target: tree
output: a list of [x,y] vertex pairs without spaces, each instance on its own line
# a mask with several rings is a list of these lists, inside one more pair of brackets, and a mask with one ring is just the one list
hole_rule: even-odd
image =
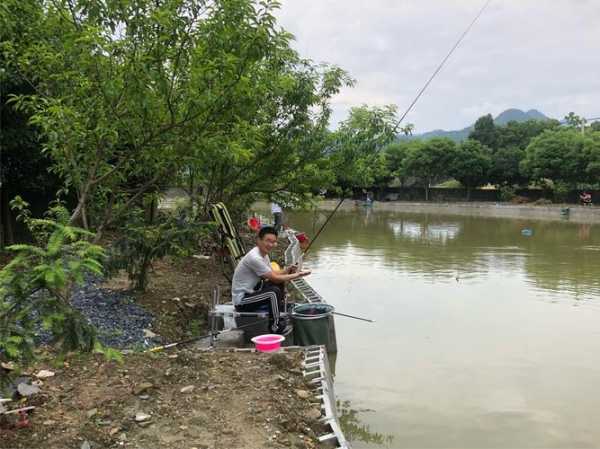
[[448,174],[460,182],[467,190],[467,201],[469,201],[471,196],[471,190],[487,182],[491,163],[490,150],[478,141],[472,139],[468,139],[457,146],[454,152],[454,157],[450,164]]
[[408,155],[411,147],[415,145],[414,143],[419,141],[407,141],[405,142],[396,142],[389,145],[384,149],[384,153],[389,180],[390,181],[396,177],[400,182],[402,186],[405,180],[404,165],[404,161]]
[[336,176],[336,184],[343,189],[355,187],[371,187],[378,178],[387,176],[386,161],[384,154],[385,148],[395,139],[397,119],[395,106],[372,107],[364,106],[352,108],[347,119],[342,122],[339,127],[332,135],[332,141],[330,151],[330,160],[332,169]]
[[40,203],[44,211],[48,205],[43,199],[59,190],[61,186],[59,178],[48,170],[53,162],[42,151],[38,130],[28,123],[29,115],[18,111],[8,102],[12,95],[25,95],[34,93],[34,88],[22,77],[10,56],[10,48],[27,40],[29,36],[27,28],[38,22],[41,16],[41,9],[36,2],[25,0],[14,5],[14,17],[19,17],[23,20],[11,20],[3,7],[0,7],[0,87],[0,121],[2,128],[0,135],[0,210],[0,248],[14,243],[20,229],[13,229],[13,219],[9,206],[9,201],[18,194],[30,202]]
[[584,142],[584,152],[587,158],[587,164],[585,170],[589,182],[594,185],[598,184],[600,180],[600,130],[598,131],[592,131],[591,133],[587,133]]
[[225,201],[231,210],[242,210],[258,196],[278,196],[279,200],[288,203],[303,202],[311,192],[331,183],[335,177],[329,169],[328,159],[333,135],[327,129],[330,113],[329,101],[342,85],[349,85],[351,81],[345,72],[336,67],[311,65],[289,50],[280,62],[257,72],[255,86],[248,92],[253,96],[246,99],[246,104],[232,115],[233,120],[227,131],[212,139],[204,139],[195,146],[195,156],[186,161],[188,168],[184,172],[188,181],[195,180],[203,189],[201,209],[206,210],[210,202]]
[[556,129],[560,123],[556,120],[528,120],[523,122],[510,121],[504,126],[496,127],[497,137],[497,147],[496,151],[503,148],[518,148],[524,150],[529,144],[532,139],[547,129]]
[[[32,121],[44,135],[44,151],[52,158],[54,171],[64,180],[65,188],[77,195],[77,203],[70,222],[97,227],[97,239],[108,225],[120,219],[133,206],[142,202],[144,195],[153,194],[180,177],[196,192],[207,193],[206,200],[239,198],[268,190],[282,190],[295,182],[300,190],[320,175],[319,167],[329,110],[328,100],[347,79],[344,72],[334,67],[316,67],[303,60],[289,47],[290,35],[276,26],[274,1],[224,0],[203,3],[194,0],[117,2],[39,1],[45,14],[37,25],[28,29],[32,39],[10,48],[19,70],[36,89],[35,94],[16,97],[15,106],[32,114]],[[19,5],[17,0],[9,0],[9,6]]]
[[586,170],[589,163],[589,139],[573,129],[560,129],[556,130],[548,130],[532,140],[526,151],[526,156],[521,165],[522,171],[536,181],[550,180],[554,182],[561,182],[573,187],[577,182],[585,182],[590,179],[586,174]]
[[498,138],[497,129],[491,114],[487,114],[479,118],[475,123],[473,129],[469,135],[469,139],[477,140],[482,144],[493,150],[498,149]]
[[455,159],[456,144],[451,140],[446,138],[435,138],[426,141],[422,141],[412,146],[405,160],[403,172],[408,176],[413,176],[419,179],[425,190],[426,201],[429,201],[429,189],[433,181],[449,174],[450,163]]
[[525,149],[514,146],[500,148],[491,155],[491,166],[488,174],[490,183],[500,186],[526,185],[529,181],[529,177],[520,170],[520,165],[526,154]]
[[572,127],[570,128],[582,129],[584,128],[587,122],[587,120],[581,116],[577,115],[573,112],[569,112],[564,118],[564,122],[565,122],[567,126]]
[[520,164],[525,156],[525,149],[534,137],[549,129],[555,129],[559,126],[559,122],[555,120],[528,120],[523,122],[511,121],[504,126],[495,126],[490,115],[480,118],[476,124],[476,129],[472,132],[471,137],[490,147],[491,151],[491,166],[489,174],[489,180],[497,185],[511,186],[515,184],[523,184],[528,182],[528,178],[519,169]]

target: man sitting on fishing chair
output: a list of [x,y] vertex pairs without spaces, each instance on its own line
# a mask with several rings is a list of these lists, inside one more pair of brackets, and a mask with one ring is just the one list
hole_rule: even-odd
[[274,228],[269,225],[260,229],[256,241],[256,246],[241,259],[235,270],[232,281],[232,299],[236,310],[240,312],[255,312],[266,305],[269,307],[271,328],[274,333],[284,334],[289,330],[285,323],[280,322],[280,311],[284,305],[285,286],[284,282],[309,275],[311,271],[302,271],[296,272],[296,267],[292,266],[281,270],[273,269],[268,255],[277,244],[277,234]]

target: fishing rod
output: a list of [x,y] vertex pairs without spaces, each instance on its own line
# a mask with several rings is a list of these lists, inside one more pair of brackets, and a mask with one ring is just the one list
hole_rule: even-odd
[[450,57],[480,17],[491,2],[491,0],[487,0],[478,13],[458,39],[454,45],[435,70],[428,80],[420,90],[415,98],[393,128],[393,133],[395,133],[404,119],[412,109],[419,99]]
[[322,231],[336,212],[344,201],[345,199],[343,196],[333,211],[328,217],[321,227],[318,231],[314,238],[310,242],[307,248],[303,252],[303,256],[306,255],[312,245],[316,240]]
[[358,320],[365,321],[370,323],[374,323],[375,321],[376,320],[369,319],[351,315],[346,314],[334,311],[333,314],[341,316]]
[[[219,331],[215,331],[208,334],[179,341],[175,342],[165,345],[154,347],[143,352],[150,353],[157,352],[179,346],[195,342],[196,341],[211,337],[220,335],[224,333],[245,328],[245,327],[254,326],[259,322],[265,321],[270,318],[261,318],[253,322],[233,328]],[[376,321],[368,319],[337,312],[332,312],[333,314],[368,322],[372,323]]]
[[[433,80],[441,70],[450,57],[458,47],[491,2],[491,0],[486,0],[483,6],[461,35],[447,54],[442,60],[431,76],[420,90],[407,109],[396,123],[392,132],[395,133],[400,125]],[[344,198],[342,198],[337,206],[319,230],[307,248],[303,253],[304,256],[308,251],[323,229],[337,210],[344,200]]]
[[169,349],[178,346],[195,342],[196,341],[211,337],[220,335],[224,333],[245,328],[245,327],[254,326],[259,322],[265,321],[270,318],[261,318],[250,323],[232,328],[219,331],[215,331],[208,334],[179,341],[175,342],[165,345],[154,347],[143,352],[148,353],[157,352],[165,349]]

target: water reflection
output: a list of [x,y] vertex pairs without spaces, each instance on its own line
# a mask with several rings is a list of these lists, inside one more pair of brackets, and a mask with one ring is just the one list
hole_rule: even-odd
[[428,224],[427,227],[423,227],[421,223],[401,220],[397,222],[391,221],[388,224],[396,238],[407,238],[413,240],[431,240],[443,243],[450,239],[454,239],[459,234],[460,226],[458,223],[450,223]]
[[370,425],[361,422],[360,413],[370,412],[367,410],[356,410],[352,408],[351,401],[347,400],[342,401],[338,400],[336,406],[340,423],[345,436],[350,443],[359,442],[370,444],[375,444],[383,448],[391,448],[394,440],[394,436],[390,434],[385,434],[372,431]]
[[[457,277],[464,280],[485,277],[492,272],[523,273],[530,285],[538,289],[573,293],[578,299],[589,298],[600,293],[600,281],[596,274],[600,268],[600,260],[597,252],[600,248],[600,233],[596,231],[597,225],[525,220],[387,212],[359,209],[353,212],[338,212],[312,249],[323,249],[323,263],[341,263],[342,259],[352,258],[351,264],[379,264],[394,271],[438,281],[453,281]],[[309,218],[302,214],[293,214],[294,225],[302,229],[310,229],[324,220],[327,214],[321,212],[315,222],[315,214]],[[533,235],[522,234],[522,229],[532,229]]]

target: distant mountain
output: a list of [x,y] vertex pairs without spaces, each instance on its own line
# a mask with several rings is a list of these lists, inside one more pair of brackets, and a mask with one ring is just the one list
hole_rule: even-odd
[[441,137],[448,138],[456,142],[460,142],[467,139],[473,127],[472,125],[468,127],[461,130],[449,131],[440,129],[420,134],[415,134],[411,136],[403,136],[403,139],[411,140],[414,139],[429,139],[437,137]]
[[534,109],[524,112],[518,109],[506,109],[494,119],[495,124],[499,126],[503,126],[512,121],[523,122],[529,120],[549,120],[549,118],[539,111]]
[[[502,127],[511,121],[523,122],[529,120],[550,120],[550,118],[546,116],[538,110],[532,109],[526,112],[519,109],[512,108],[504,111],[497,116],[494,120],[495,124]],[[459,142],[467,139],[474,125],[472,125],[460,130],[448,131],[439,129],[424,133],[411,136],[401,136],[399,140],[426,139],[437,137],[443,137],[448,138],[454,141]]]

